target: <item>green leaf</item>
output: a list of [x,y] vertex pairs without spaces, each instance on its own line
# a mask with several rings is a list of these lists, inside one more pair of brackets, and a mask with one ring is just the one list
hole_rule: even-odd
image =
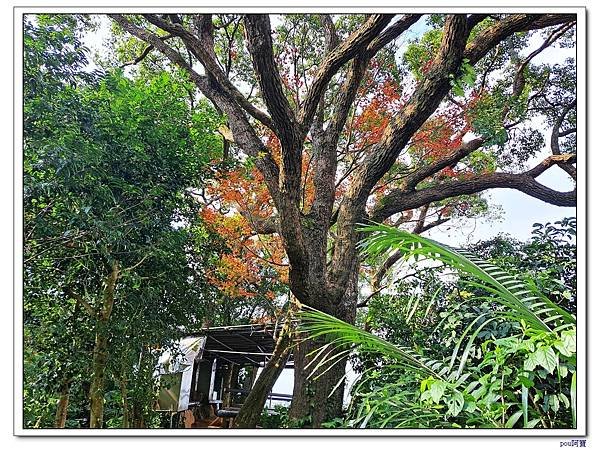
[[576,372],[574,372],[572,378],[570,389],[571,410],[572,420],[572,426],[575,427],[577,426],[576,417],[576,396],[577,398],[576,391]]
[[539,347],[534,354],[535,360],[538,364],[542,366],[548,373],[552,374],[557,366],[558,364],[558,358],[556,354],[551,347],[547,347]]
[[523,415],[523,411],[517,411],[509,417],[505,424],[505,428],[513,428],[516,423],[521,417]]
[[441,380],[437,380],[432,383],[430,390],[432,400],[436,403],[439,403],[440,400],[444,394],[447,384],[445,381]]
[[[576,333],[575,329],[565,330],[565,331],[561,332],[561,341],[563,345],[564,350],[570,353],[576,353]],[[569,354],[564,356],[570,356]]]
[[467,401],[465,404],[464,409],[466,412],[472,413],[476,411],[477,406],[475,402],[471,401]]
[[534,419],[532,419],[532,420],[525,423],[524,428],[534,428],[540,421],[540,419],[538,418]]
[[449,413],[454,417],[458,415],[462,410],[465,403],[464,396],[459,392],[454,392],[450,397],[447,402],[448,408]]
[[532,353],[527,356],[527,357],[524,362],[524,370],[529,371],[533,371],[537,365],[538,364],[536,354]]
[[551,394],[548,398],[548,404],[552,410],[556,413],[559,410],[560,406],[558,397],[554,394]]

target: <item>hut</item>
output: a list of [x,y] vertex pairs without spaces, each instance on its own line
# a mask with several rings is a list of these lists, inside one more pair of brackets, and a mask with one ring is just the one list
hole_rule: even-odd
[[[164,352],[160,359],[156,373],[160,386],[156,410],[171,412],[171,419],[176,416],[175,426],[190,428],[217,427],[229,427],[250,391],[258,373],[272,355],[275,345],[274,335],[279,326],[275,324],[252,324],[244,325],[209,328],[201,332],[188,335],[178,342],[178,351]],[[292,397],[291,392],[271,392],[267,399],[267,411],[276,405],[289,403]],[[286,364],[286,368],[293,368],[293,362],[290,358]]]

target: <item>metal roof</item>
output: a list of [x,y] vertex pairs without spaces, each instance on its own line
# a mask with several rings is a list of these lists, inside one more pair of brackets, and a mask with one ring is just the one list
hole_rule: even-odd
[[189,335],[202,336],[206,336],[206,342],[204,346],[204,357],[208,355],[212,355],[236,364],[251,364],[257,366],[261,365],[271,357],[274,350],[275,344],[274,334],[276,329],[280,329],[282,325],[278,324],[269,323],[267,324],[260,324],[229,326],[209,328],[200,332]]

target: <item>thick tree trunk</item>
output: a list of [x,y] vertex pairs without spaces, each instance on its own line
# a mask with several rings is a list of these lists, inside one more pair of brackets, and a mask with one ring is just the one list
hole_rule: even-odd
[[[322,423],[342,415],[345,381],[340,382],[345,375],[347,358],[343,358],[324,374],[320,376],[321,370],[310,376],[314,369],[316,362],[310,363],[316,354],[310,355],[314,351],[320,348],[326,342],[307,340],[301,340],[294,348],[294,384],[293,399],[289,415],[297,422],[298,426],[305,427],[320,428]],[[343,297],[334,308],[328,307],[319,308],[319,302],[323,298],[316,292],[313,305],[327,313],[347,322],[354,323],[356,312],[358,285],[358,264],[355,259],[352,265],[351,274],[346,286],[346,290]],[[329,366],[325,365],[324,370]]]
[[70,383],[68,379],[64,379],[61,385],[60,395],[56,411],[54,427],[57,428],[64,428],[66,424],[67,415],[69,400],[69,391]]
[[294,420],[296,427],[320,428],[321,424],[335,417],[340,417],[342,413],[344,383],[341,383],[332,394],[334,388],[345,374],[345,360],[341,361],[323,375],[317,378],[320,372],[309,377],[316,363],[310,363],[315,355],[307,356],[312,352],[320,348],[325,342],[307,340],[295,346],[294,353],[294,362],[295,366],[293,399],[289,414],[290,418]]
[[288,318],[280,333],[272,356],[265,366],[244,403],[234,423],[234,428],[256,428],[265,404],[269,393],[284,368],[291,350],[291,345],[293,333],[290,317]]

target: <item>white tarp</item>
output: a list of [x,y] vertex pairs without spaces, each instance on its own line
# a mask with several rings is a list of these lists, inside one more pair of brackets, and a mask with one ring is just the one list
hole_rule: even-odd
[[159,359],[158,368],[158,375],[181,373],[181,383],[179,392],[178,411],[182,411],[188,408],[190,394],[192,381],[194,361],[196,357],[203,349],[206,337],[186,337],[179,342],[179,351],[174,355],[168,350],[163,353]]

